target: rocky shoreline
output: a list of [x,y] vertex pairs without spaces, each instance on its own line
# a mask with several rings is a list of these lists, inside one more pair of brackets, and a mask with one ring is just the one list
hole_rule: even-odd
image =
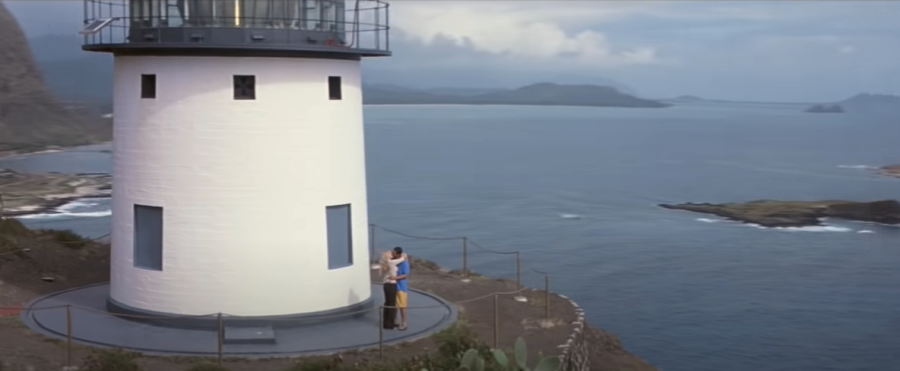
[[92,198],[105,198],[110,197],[112,177],[107,174],[78,174],[74,175],[57,173],[24,173],[6,169],[0,169],[0,198],[3,217],[14,217],[52,212],[57,208],[68,203],[81,199]]
[[869,202],[842,201],[838,200],[830,201],[794,201],[758,200],[744,203],[724,203],[720,204],[702,203],[660,204],[659,206],[667,209],[688,211],[716,215],[731,220],[773,228],[793,227],[821,226],[823,218],[834,218],[883,224],[900,224],[900,202],[893,200],[885,200]]
[[894,177],[900,178],[900,165],[893,165],[889,166],[886,166],[879,168],[880,175],[881,174],[885,176]]

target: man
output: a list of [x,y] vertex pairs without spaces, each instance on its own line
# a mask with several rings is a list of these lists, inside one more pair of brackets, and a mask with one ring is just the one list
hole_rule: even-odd
[[399,327],[396,323],[396,316],[397,310],[396,306],[397,290],[397,282],[392,278],[398,275],[398,265],[407,258],[405,254],[401,254],[400,258],[394,258],[393,250],[383,252],[379,265],[384,278],[383,283],[384,296],[383,321],[383,328],[391,330]]
[[[397,265],[397,275],[390,278],[397,282],[396,307],[399,309],[401,317],[401,323],[397,330],[403,331],[407,329],[407,313],[408,285],[407,281],[409,273],[409,259],[407,258]],[[398,259],[404,255],[402,248],[398,246],[393,249],[393,258]]]

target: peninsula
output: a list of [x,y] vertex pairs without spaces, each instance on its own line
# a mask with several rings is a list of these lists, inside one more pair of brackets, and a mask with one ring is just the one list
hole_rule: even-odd
[[822,225],[821,219],[829,217],[858,221],[871,222],[885,224],[900,224],[900,202],[893,200],[885,200],[869,202],[842,201],[838,200],[824,201],[794,201],[758,200],[744,203],[724,203],[720,204],[702,203],[660,204],[659,206],[667,209],[682,210],[715,215],[732,220],[768,227],[801,227]]

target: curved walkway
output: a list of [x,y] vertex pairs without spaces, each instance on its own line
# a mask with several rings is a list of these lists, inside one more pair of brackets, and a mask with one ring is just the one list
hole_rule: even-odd
[[[23,321],[32,330],[47,336],[65,340],[67,336],[66,306],[71,304],[71,325],[73,342],[93,346],[127,349],[153,355],[217,355],[219,343],[216,331],[178,329],[154,326],[114,316],[106,311],[106,301],[109,291],[109,284],[99,284],[56,293],[34,300],[22,314]],[[362,316],[333,322],[288,329],[275,329],[271,344],[225,344],[222,349],[226,357],[231,356],[257,358],[323,354],[379,347],[379,316],[376,309]],[[452,325],[458,319],[455,306],[436,296],[421,291],[410,290],[409,328],[405,331],[386,330],[382,333],[384,345],[390,345],[425,338]],[[378,303],[382,302],[382,290],[380,285],[373,284],[373,295]]]

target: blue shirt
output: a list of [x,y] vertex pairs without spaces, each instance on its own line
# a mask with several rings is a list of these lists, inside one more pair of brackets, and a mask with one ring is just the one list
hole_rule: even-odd
[[[397,276],[405,275],[409,275],[409,265],[408,260],[404,260],[404,261],[397,265]],[[408,279],[404,278],[397,281],[397,288],[399,291],[408,292],[408,287],[407,280]]]

